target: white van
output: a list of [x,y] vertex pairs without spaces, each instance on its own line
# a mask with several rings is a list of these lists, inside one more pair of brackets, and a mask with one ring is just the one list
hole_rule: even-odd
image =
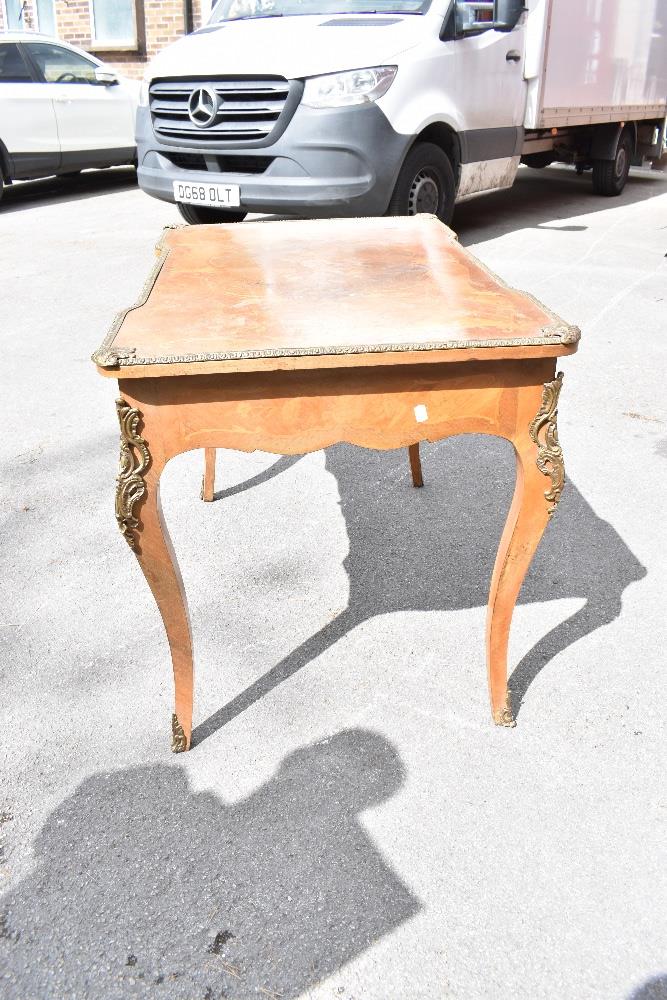
[[137,122],[139,182],[146,193],[177,204],[182,215],[190,223],[240,220],[250,211],[313,217],[432,213],[449,222],[456,200],[512,186],[520,161],[539,168],[557,159],[593,172],[593,190],[605,196],[622,192],[630,165],[662,155],[667,107],[667,0],[513,0],[220,0],[206,26],[172,45],[155,58],[144,81]]

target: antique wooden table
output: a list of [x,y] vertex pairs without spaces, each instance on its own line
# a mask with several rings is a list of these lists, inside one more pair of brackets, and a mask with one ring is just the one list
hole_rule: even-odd
[[158,480],[168,460],[189,449],[206,449],[203,498],[212,499],[215,447],[300,455],[343,441],[378,450],[409,447],[414,484],[421,485],[418,444],[466,432],[498,435],[512,442],[516,455],[516,488],[492,574],[487,619],[487,664],[492,716],[497,725],[514,725],[507,687],[507,648],[511,618],[520,587],[545,527],[560,498],[565,472],[555,424],[562,375],[555,372],[556,357],[575,352],[580,333],[528,296],[506,286],[457,243],[454,234],[433,217],[277,222],[167,229],[157,249],[158,260],[137,304],[119,315],[93,359],[102,375],[118,378],[121,448],[115,512],[120,530],[137,557],[159,607],[169,640],[175,680],[175,711],[172,719],[173,751],[189,750],[192,726],[193,664],[190,627],[183,585],[160,508]]

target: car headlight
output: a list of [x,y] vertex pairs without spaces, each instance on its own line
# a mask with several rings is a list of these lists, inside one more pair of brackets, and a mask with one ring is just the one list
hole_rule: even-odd
[[324,75],[306,79],[302,102],[305,105],[312,108],[331,108],[370,103],[374,102],[387,92],[397,72],[397,66],[380,66]]
[[140,106],[144,107],[148,106],[149,100],[149,94],[150,80],[146,77],[144,77],[141,82],[138,102]]

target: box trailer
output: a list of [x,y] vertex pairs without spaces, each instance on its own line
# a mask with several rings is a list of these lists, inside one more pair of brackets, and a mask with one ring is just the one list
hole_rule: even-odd
[[207,25],[164,50],[153,61],[144,80],[137,122],[139,184],[150,194],[175,203],[188,222],[239,221],[248,212],[276,212],[308,217],[432,213],[449,222],[456,202],[512,185],[521,161],[537,169],[557,160],[592,173],[594,192],[611,197],[622,192],[632,163],[659,162],[664,151],[667,104],[667,0],[525,0],[334,0],[219,0]]
[[524,76],[527,83],[524,144],[522,150],[524,161],[538,167],[559,158],[583,168],[593,166],[595,188],[604,195],[620,194],[627,176],[626,165],[630,159],[639,166],[645,159],[660,159],[663,150],[665,106],[667,95],[667,5],[661,2],[634,3],[623,0],[584,2],[573,0],[547,0],[534,6],[528,19]]

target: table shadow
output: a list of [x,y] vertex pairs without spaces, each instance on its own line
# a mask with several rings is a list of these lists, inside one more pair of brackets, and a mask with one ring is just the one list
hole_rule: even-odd
[[270,998],[284,1000],[300,996],[420,911],[421,904],[384,859],[360,822],[360,813],[391,798],[404,782],[404,767],[394,747],[379,734],[356,728],[299,748],[285,758],[271,778],[240,802],[226,803],[210,792],[193,792],[181,766],[149,765],[90,776],[46,820],[34,844],[34,868],[0,899],[0,992],[5,1000],[34,997],[168,998],[172,1000]]
[[[435,611],[467,609],[486,605],[492,567],[514,487],[514,458],[510,443],[491,437],[467,435],[422,446],[425,487],[412,488],[406,449],[381,453],[339,444],[326,450],[326,468],[336,479],[349,542],[349,553],[343,563],[349,579],[349,601],[344,611],[193,730],[193,745],[205,739],[328,649],[358,625],[374,617],[398,611]],[[564,598],[584,600],[583,606],[541,638],[514,669],[509,682],[516,715],[531,683],[555,656],[619,616],[624,588],[645,576],[646,571],[611,525],[597,516],[575,485],[568,481],[559,509],[548,527],[523,586],[518,603],[544,602]],[[287,469],[297,458],[281,458],[267,471],[251,481],[255,484]],[[456,670],[457,650],[443,638],[443,670]],[[484,634],[479,635],[480,683],[484,683]],[[568,670],[577,670],[574,658]]]
[[667,1000],[667,975],[659,975],[647,981],[629,995],[628,1000]]

